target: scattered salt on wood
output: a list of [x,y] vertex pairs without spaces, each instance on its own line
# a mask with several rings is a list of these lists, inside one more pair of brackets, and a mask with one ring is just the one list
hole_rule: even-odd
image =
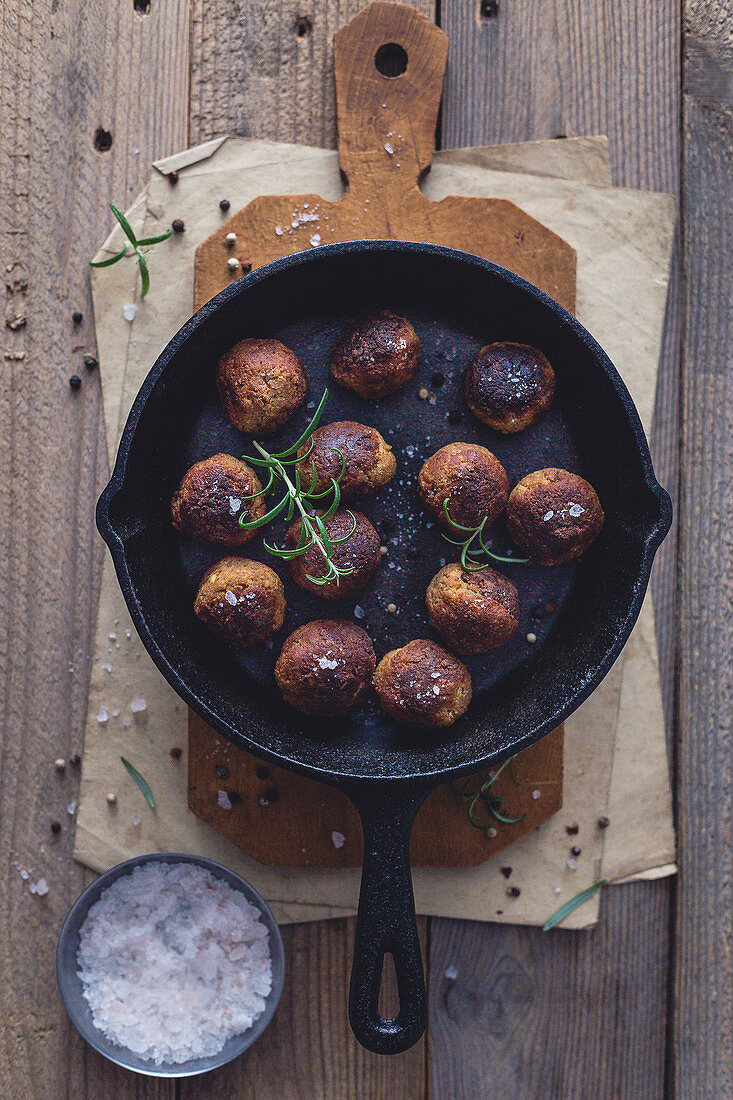
[[268,934],[258,912],[241,893],[202,867],[157,862],[138,867],[115,881],[92,907],[80,931],[79,973],[95,1026],[110,1040],[157,1064],[182,1062],[217,1054],[229,1039],[249,1029],[263,1011],[272,982]]

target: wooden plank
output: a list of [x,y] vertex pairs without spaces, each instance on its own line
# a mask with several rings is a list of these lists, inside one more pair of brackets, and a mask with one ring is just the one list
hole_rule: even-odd
[[[54,953],[58,929],[72,900],[91,877],[70,860],[73,823],[65,808],[78,794],[78,769],[56,774],[52,761],[80,750],[87,690],[90,636],[103,549],[93,527],[93,503],[107,473],[98,374],[86,372],[78,346],[94,351],[87,260],[110,227],[109,200],[125,204],[146,177],[150,161],[187,143],[188,3],[182,0],[152,6],[150,16],[137,15],[130,0],[96,4],[7,0],[0,16],[0,131],[3,135],[0,204],[1,254],[7,324],[2,325],[2,411],[0,415],[0,544],[4,550],[0,581],[0,663],[6,673],[1,726],[0,844],[5,855],[0,870],[0,1095],[8,1100],[30,1097],[173,1097],[170,1082],[146,1084],[97,1057],[70,1026],[54,987]],[[19,869],[48,881],[48,896],[32,897]],[[97,127],[111,134],[112,146],[105,153],[93,147]],[[67,383],[71,372],[82,376],[82,389],[74,394]],[[75,308],[85,312],[84,324],[75,329],[70,316]],[[49,825],[55,818],[62,823],[61,836],[52,838]]]
[[[510,1095],[575,1096],[661,1096],[663,1090],[669,905],[669,884],[655,883],[608,890],[599,929],[587,935],[544,935],[540,931],[478,926],[470,933],[447,921],[431,921],[431,1083],[435,1097],[482,1094],[487,1081],[499,1081]],[[441,139],[443,147],[593,133],[608,133],[615,184],[677,192],[679,169],[679,11],[671,0],[650,5],[638,0],[620,6],[610,0],[583,0],[573,5],[556,5],[547,0],[516,0],[499,4],[496,16],[482,20],[479,5],[443,5],[442,26],[451,40]],[[679,316],[675,273],[661,364],[653,444],[658,475],[676,499],[677,469]],[[655,569],[654,586],[665,707],[671,716],[674,701],[676,560],[674,542],[668,543]],[[477,1008],[463,1012],[460,1027],[452,1026],[449,1004],[439,991],[442,973],[459,948],[476,974],[471,997]],[[493,995],[492,970],[501,959],[511,960],[503,980],[508,990],[515,972],[530,999],[499,1019],[497,1041],[482,1020],[483,1004],[489,1020],[508,995]]]
[[673,1046],[673,1095],[688,1100],[733,1096],[733,852],[729,827],[733,814],[733,693],[730,670],[733,630],[730,605],[733,598],[732,538],[729,520],[733,466],[733,293],[731,180],[733,176],[733,4],[688,0],[685,20],[683,100],[683,238],[684,298],[682,480],[680,516],[680,613],[678,775],[678,811],[681,865],[677,896]]
[[667,897],[663,883],[654,882],[607,890],[602,898],[600,925],[588,933],[558,930],[548,933],[529,928],[443,921],[431,923],[430,1034],[431,1095],[435,1098],[503,1096],[551,1100],[592,1097],[637,1100],[660,1100],[663,1094],[665,1022],[656,1002],[659,990],[663,990],[667,968],[667,944],[656,932],[667,916]]
[[[203,1078],[181,1082],[180,1100],[312,1100],[345,1100],[369,1098],[376,1100],[423,1100],[425,1093],[425,1048],[422,1042],[404,1054],[388,1058],[372,1054],[359,1045],[349,1030],[347,1018],[348,989],[354,936],[354,921],[350,919],[288,926],[283,929],[286,952],[287,981],[280,1007],[268,1031],[243,1057]],[[426,920],[422,917],[418,922],[424,953]],[[394,989],[388,989],[388,997],[394,996]]]

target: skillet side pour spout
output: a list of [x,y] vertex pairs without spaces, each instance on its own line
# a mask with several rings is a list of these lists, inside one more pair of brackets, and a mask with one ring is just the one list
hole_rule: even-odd
[[[349,1018],[351,1027],[358,1041],[371,1052],[387,1055],[402,1053],[418,1042],[427,1027],[427,1002],[424,972],[416,920],[410,865],[410,832],[420,807],[437,783],[408,785],[343,784],[342,789],[354,802],[360,814],[364,836],[364,854],[349,997]],[[384,1019],[379,1012],[379,998],[385,960],[390,954],[393,960],[400,1008],[394,1018]]]

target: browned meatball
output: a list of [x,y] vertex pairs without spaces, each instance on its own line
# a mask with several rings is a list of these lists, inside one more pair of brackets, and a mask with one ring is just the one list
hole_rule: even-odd
[[277,574],[265,564],[252,560],[228,556],[212,566],[203,577],[194,602],[194,611],[201,621],[222,639],[236,646],[245,647],[267,640],[282,627],[286,606],[283,584]]
[[361,627],[342,620],[316,620],[298,627],[285,641],[275,668],[275,678],[285,700],[303,713],[324,716],[343,715],[363,698],[371,683],[376,663],[375,652],[370,638]]
[[379,663],[374,679],[375,689],[381,706],[390,716],[406,724],[432,728],[448,726],[464,714],[470,703],[472,694],[471,677],[465,665],[449,652],[430,640],[416,639],[401,648],[388,652]]
[[298,450],[298,457],[302,460],[298,466],[302,484],[309,488],[312,482],[314,463],[317,477],[315,489],[319,492],[326,490],[333,479],[338,478],[342,468],[342,454],[345,460],[345,468],[339,484],[342,498],[347,500],[370,494],[387,483],[396,472],[396,461],[391,448],[375,428],[350,421],[339,421],[320,427],[312,435],[313,447],[309,451],[310,441]]
[[419,339],[409,321],[388,311],[382,311],[347,325],[332,353],[331,371],[335,380],[365,398],[375,398],[394,393],[415,377],[419,364]]
[[480,350],[468,368],[466,379],[466,401],[476,417],[489,426],[503,433],[515,433],[534,425],[546,412],[554,396],[555,380],[553,369],[544,354],[531,346],[508,342],[489,344]]
[[218,364],[216,380],[219,395],[226,417],[235,428],[252,435],[268,435],[284,425],[305,399],[308,389],[307,379],[302,364],[294,352],[275,339],[257,339],[247,338],[240,341],[223,356]]
[[476,527],[485,516],[488,523],[493,522],[505,508],[509,492],[509,482],[503,466],[489,450],[477,444],[455,442],[441,448],[424,463],[418,478],[419,489],[425,504],[441,525],[448,530],[454,530],[445,514],[445,501],[451,519],[461,526]]
[[536,563],[542,565],[556,565],[572,560],[585,551],[600,533],[605,518],[597,494],[591,485],[580,476],[561,469],[547,468],[529,474],[519,482],[510,495],[507,507],[506,530],[519,547]]
[[248,500],[244,498],[260,491],[262,487],[256,475],[246,463],[227,454],[218,454],[197,463],[186,472],[171,502],[171,515],[174,526],[184,537],[209,544],[232,547],[241,546],[250,540],[256,531],[239,527],[239,518],[243,515],[249,520],[257,519],[265,513],[265,505],[261,496]]
[[475,572],[467,572],[456,562],[441,569],[432,579],[426,593],[426,603],[431,623],[452,648],[462,654],[482,653],[505,643],[515,632],[519,623],[520,604],[518,592],[513,583],[504,576],[491,568]]
[[[380,540],[375,528],[361,512],[339,509],[324,523],[330,540],[339,540],[350,534],[353,527],[352,514],[356,522],[356,528],[346,541],[334,547],[332,558],[336,566],[341,569],[351,568],[352,572],[340,577],[339,584],[334,580],[319,585],[308,577],[325,577],[328,568],[320,550],[314,546],[290,562],[290,571],[293,580],[303,588],[329,600],[351,597],[360,592],[371,578],[380,562]],[[295,549],[300,538],[302,521],[300,519],[291,525],[286,535],[285,544],[288,549]]]

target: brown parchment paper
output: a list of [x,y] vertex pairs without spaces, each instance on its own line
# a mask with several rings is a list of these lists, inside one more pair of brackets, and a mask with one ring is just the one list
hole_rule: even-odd
[[[419,869],[414,872],[416,907],[420,913],[540,925],[557,906],[600,876],[666,875],[674,870],[674,846],[652,604],[648,597],[632,638],[607,679],[567,723],[563,812],[511,848],[512,881],[521,887],[520,898],[509,899],[496,862],[469,869]],[[241,872],[265,895],[280,921],[320,919],[353,913],[358,893],[359,872],[263,867],[194,816],[186,806],[186,710],[146,655],[131,624],[110,561],[105,559],[95,644],[74,856],[99,872],[126,857],[152,850],[181,850],[205,854]],[[452,193],[508,197],[566,238],[578,251],[578,316],[607,350],[629,386],[648,432],[651,422],[674,219],[670,197],[611,189],[605,138],[585,138],[438,153],[424,191],[433,199]],[[222,221],[217,201],[226,196],[235,210],[261,193],[315,192],[335,200],[342,192],[334,151],[232,138],[160,162],[129,214],[134,227],[150,235],[181,216],[187,231],[149,253],[152,292],[140,302],[135,267],[127,261],[93,273],[94,304],[110,462],[133,397],[160,350],[191,313],[194,247]],[[157,809],[151,813],[119,762],[123,752],[147,778],[156,795]],[[567,927],[586,927],[597,919],[597,897],[569,917]],[[570,843],[564,825],[578,821],[578,868],[567,867]],[[163,174],[174,162],[181,175],[174,189]],[[102,251],[119,249],[120,234],[115,230]],[[138,306],[132,323],[122,317],[125,303]],[[129,706],[137,696],[146,699],[146,709],[134,713]],[[595,823],[605,813],[612,825],[603,833]],[[174,745],[184,749],[179,763],[168,755]],[[118,795],[115,807],[105,801],[109,789]]]

